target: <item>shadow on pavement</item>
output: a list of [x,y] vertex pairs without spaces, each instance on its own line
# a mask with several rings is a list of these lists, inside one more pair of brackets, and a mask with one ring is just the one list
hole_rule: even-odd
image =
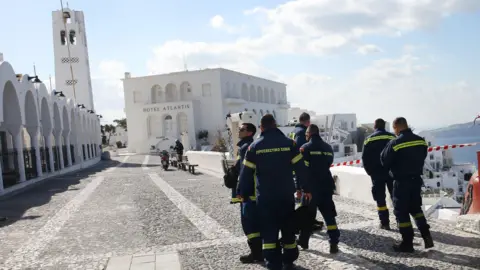
[[[423,240],[421,240],[422,243],[415,253],[411,254],[407,253],[397,253],[392,250],[392,245],[396,242],[393,238],[375,234],[362,230],[341,230],[341,241],[347,245],[359,249],[368,250],[388,255],[394,257],[428,258],[433,260],[440,261],[452,264],[470,267],[480,265],[480,258],[466,255],[444,253],[436,249],[424,250],[423,247]],[[446,235],[450,239],[454,239],[454,242],[462,242],[466,238],[448,234],[442,233],[443,236],[433,233],[434,241],[442,243]]]
[[31,187],[27,187],[23,190],[16,194],[8,197],[0,198],[0,217],[5,217],[7,220],[0,220],[0,228],[9,226],[21,220],[34,219],[41,217],[42,216],[24,216],[25,212],[32,208],[47,204],[51,201],[51,198],[57,194],[69,191],[75,191],[80,189],[76,187],[71,187],[87,180],[89,176],[116,166],[121,162],[113,160],[108,161],[101,161],[91,167],[81,170],[49,178],[36,184]]

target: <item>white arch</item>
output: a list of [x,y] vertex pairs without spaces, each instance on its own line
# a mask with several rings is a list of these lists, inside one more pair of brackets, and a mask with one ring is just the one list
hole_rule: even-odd
[[180,100],[185,101],[191,100],[193,96],[191,84],[187,81],[185,81],[181,83],[180,88]]
[[164,102],[165,97],[165,93],[161,86],[157,84],[156,84],[154,85],[153,85],[150,92],[150,96],[151,102],[152,104],[156,103],[160,103]]
[[249,95],[249,101],[256,102],[257,100],[255,87],[252,85],[250,86]]
[[241,92],[242,98],[243,99],[246,101],[250,100],[249,99],[249,96],[248,87],[246,83],[242,83],[242,88]]
[[269,90],[265,87],[263,91],[263,98],[265,103],[270,103],[270,97]]
[[165,101],[168,102],[173,102],[178,100],[178,96],[177,89],[176,85],[172,83],[170,83],[165,86]]
[[263,102],[263,91],[261,87],[259,86],[258,85],[256,94],[257,96],[257,101],[259,102]]

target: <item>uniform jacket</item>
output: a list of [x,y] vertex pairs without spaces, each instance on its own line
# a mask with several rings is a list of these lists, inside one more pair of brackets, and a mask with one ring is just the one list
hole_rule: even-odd
[[402,182],[402,180],[412,179],[412,177],[420,177],[423,173],[424,163],[428,153],[428,146],[425,140],[421,137],[413,133],[411,129],[403,130],[398,137],[390,141],[382,152],[381,155],[381,164],[387,169],[391,171],[396,181]]
[[[302,155],[294,141],[285,136],[278,128],[272,128],[261,133],[260,137],[251,144],[246,154],[240,176],[240,181],[239,185],[240,193],[244,199],[254,197],[262,201],[272,201],[289,199],[293,199],[293,194],[296,189],[302,189],[308,193],[308,175]],[[295,169],[297,176],[297,184],[293,181],[292,172]]]
[[334,158],[334,154],[331,145],[322,140],[322,138],[318,135],[313,135],[309,142],[305,143],[300,149],[305,161],[305,164],[308,168],[310,180],[310,189],[315,193],[325,192],[325,191],[333,193],[334,187],[334,180],[330,171],[330,166],[332,165]]
[[175,144],[174,150],[178,153],[183,153],[184,149],[184,147],[182,143],[179,142]]
[[381,174],[388,174],[388,170],[385,170],[380,161],[380,154],[390,140],[397,138],[393,134],[383,129],[376,129],[374,133],[367,137],[364,143],[362,154],[362,161],[364,168],[368,175]]
[[[243,163],[248,148],[253,141],[253,137],[247,137],[242,139],[237,143],[238,149],[238,151],[237,160],[234,166],[235,167],[235,171],[239,174],[243,165],[242,163]],[[239,203],[242,201],[239,199],[237,199],[237,197],[239,185],[238,186],[238,183],[236,188],[232,188],[232,195],[231,202],[234,203]]]
[[307,127],[302,124],[296,124],[294,129],[293,132],[290,133],[289,136],[292,140],[294,140],[299,147],[307,143],[306,138],[306,133]]

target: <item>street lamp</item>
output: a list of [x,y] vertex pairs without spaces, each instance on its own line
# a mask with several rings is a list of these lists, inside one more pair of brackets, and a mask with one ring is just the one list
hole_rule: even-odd
[[[37,75],[33,76],[28,76],[28,80],[32,82],[33,83],[42,83],[40,79],[39,79]],[[32,80],[33,78],[33,82]]]
[[65,94],[64,96],[63,91],[57,91],[53,90],[54,95],[60,98],[65,98]]
[[90,110],[86,111],[92,114],[96,113],[92,110]]
[[82,104],[78,104],[77,107],[79,107],[81,109],[85,109],[86,107]]
[[104,117],[102,115],[98,115],[96,116],[100,119]]

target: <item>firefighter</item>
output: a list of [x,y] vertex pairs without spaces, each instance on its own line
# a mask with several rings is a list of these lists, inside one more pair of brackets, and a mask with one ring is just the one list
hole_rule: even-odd
[[393,129],[398,137],[390,141],[381,153],[381,162],[384,168],[391,171],[394,179],[393,194],[394,212],[402,238],[402,243],[393,245],[393,249],[397,252],[414,252],[413,243],[414,234],[412,224],[410,219],[410,215],[413,217],[424,241],[425,248],[430,248],[434,246],[433,240],[430,233],[429,227],[421,207],[422,206],[421,187],[423,183],[422,177],[424,164],[428,151],[428,146],[425,140],[421,137],[413,133],[408,126],[406,119],[402,117],[397,117],[393,123]]
[[[260,228],[257,208],[254,196],[249,200],[242,201],[240,196],[237,196],[239,187],[238,185],[232,189],[232,203],[240,203],[241,221],[243,230],[247,238],[247,243],[250,249],[250,254],[239,257],[242,263],[255,263],[264,261],[262,251],[262,241],[260,235]],[[237,145],[239,148],[237,157],[237,161],[235,164],[235,171],[240,172],[243,165],[243,161],[248,148],[254,140],[253,137],[256,132],[256,126],[250,123],[245,123],[240,127],[238,136],[240,140]]]
[[[293,132],[289,133],[289,137],[296,142],[296,143],[299,147],[307,143],[306,136],[306,132],[307,128],[310,124],[310,116],[308,113],[304,112],[299,116],[299,123],[295,125]],[[312,226],[313,231],[322,229],[324,225],[324,223],[320,221],[314,220]],[[295,175],[295,172],[292,173]]]
[[380,161],[380,154],[390,140],[394,139],[396,137],[385,130],[385,121],[380,118],[375,120],[374,126],[375,132],[365,139],[362,154],[362,160],[365,171],[372,178],[372,191],[373,199],[376,201],[378,214],[380,221],[380,229],[390,230],[389,213],[386,202],[386,186],[391,197],[393,193],[393,179],[390,175],[388,170],[383,167]]
[[[333,148],[321,138],[319,134],[319,129],[317,125],[312,124],[307,128],[306,137],[308,142],[299,148],[305,160],[305,164],[308,168],[310,183],[309,187],[312,192],[312,199],[309,203],[309,210],[311,214],[311,222],[316,218],[317,207],[323,217],[327,226],[327,232],[329,236],[330,249],[330,253],[337,253],[340,233],[337,226],[335,217],[336,217],[335,205],[333,201],[334,184],[334,180],[330,171],[330,167],[334,159]],[[303,249],[308,249],[308,244],[311,233],[311,225],[307,223],[301,231],[298,243]]]
[[[243,200],[249,200],[251,196],[255,196],[261,224],[261,236],[263,240],[263,253],[268,269],[283,269],[293,269],[293,262],[298,258],[299,253],[295,238],[294,229],[289,221],[294,215],[295,200],[293,195],[296,191],[298,199],[301,195],[303,190],[306,199],[311,199],[311,195],[308,191],[308,174],[302,156],[297,145],[277,128],[275,119],[272,114],[267,114],[261,118],[261,128],[262,132],[259,138],[250,145],[243,162],[244,166],[240,175],[239,191]],[[297,182],[292,181],[292,170],[296,170]],[[278,239],[280,230],[282,234],[282,241]]]

